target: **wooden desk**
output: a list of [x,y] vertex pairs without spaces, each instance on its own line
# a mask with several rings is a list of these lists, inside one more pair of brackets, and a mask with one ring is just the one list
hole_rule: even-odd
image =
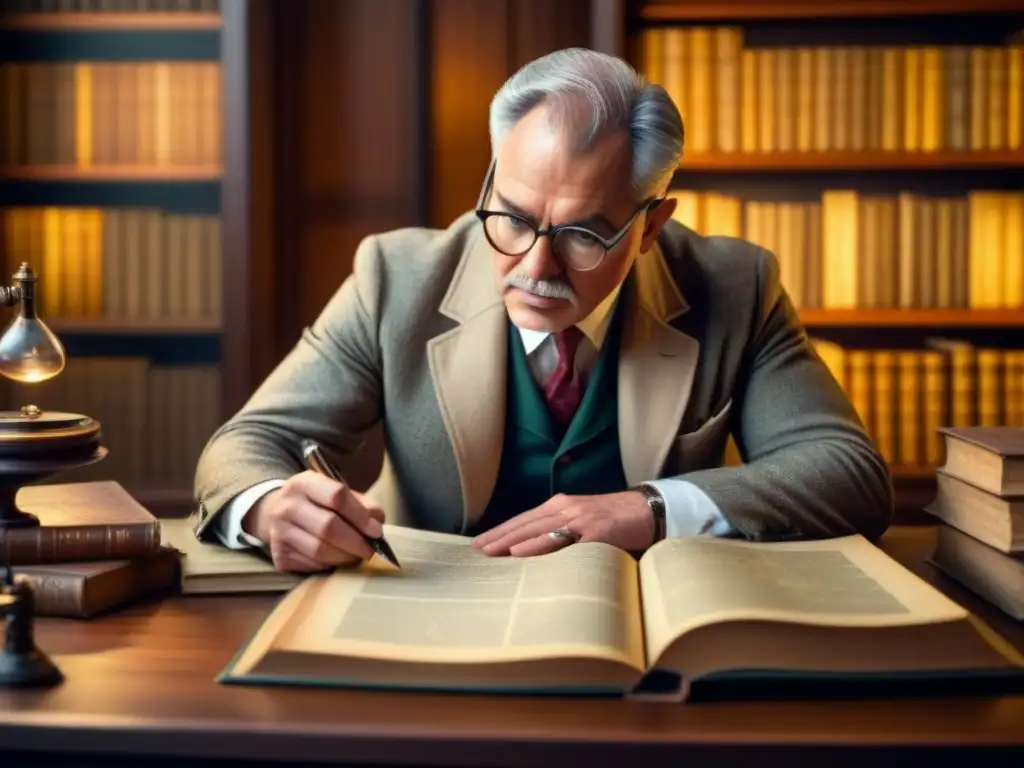
[[[172,597],[93,621],[40,620],[37,631],[41,646],[52,654],[68,678],[62,686],[46,692],[0,691],[0,765],[6,768],[21,758],[39,764],[85,764],[113,768],[121,764],[163,765],[149,757],[138,763],[116,761],[114,756],[158,756],[244,759],[246,767],[269,761],[425,765],[617,765],[633,762],[723,766],[789,764],[794,758],[835,766],[941,756],[945,762],[1024,765],[1024,697],[871,702],[666,705],[615,701],[397,694],[220,686],[212,680],[271,607],[271,598]],[[933,528],[893,528],[883,542],[888,552],[990,622],[1024,650],[1024,629],[984,606],[923,563],[933,545]]]

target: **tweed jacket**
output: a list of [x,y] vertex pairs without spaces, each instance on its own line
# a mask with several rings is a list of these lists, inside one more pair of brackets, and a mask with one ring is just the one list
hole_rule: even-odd
[[[451,532],[467,532],[484,513],[497,481],[505,424],[508,320],[488,244],[474,215],[467,212],[446,229],[407,228],[368,237],[358,246],[353,271],[293,348],[244,405],[213,434],[199,460],[195,480],[198,537],[213,538],[210,524],[233,496],[264,480],[285,478],[301,470],[297,446],[303,436],[318,440],[342,469],[355,456],[368,429],[383,421],[386,449],[383,471],[370,493],[381,502],[390,523]],[[893,497],[890,472],[846,396],[812,346],[780,281],[777,259],[765,249],[735,238],[702,236],[671,220],[650,250],[639,256],[620,296],[625,305],[618,371],[618,437],[626,482],[679,476],[697,485],[717,504],[737,536],[753,541],[859,533],[874,537],[885,531],[892,517]],[[743,461],[739,466],[722,466],[730,435]]]

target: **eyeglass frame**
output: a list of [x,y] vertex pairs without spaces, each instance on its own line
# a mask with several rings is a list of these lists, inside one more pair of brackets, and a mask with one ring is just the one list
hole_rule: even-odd
[[[556,250],[552,247],[552,254],[566,268],[578,272],[587,272],[595,270],[602,264],[611,250],[617,246],[629,231],[641,214],[648,214],[667,197],[651,197],[641,203],[623,227],[610,238],[605,238],[589,229],[575,224],[565,224],[539,229],[521,216],[510,211],[496,211],[482,208],[492,190],[493,179],[496,163],[496,157],[490,164],[474,212],[482,224],[485,236],[490,244],[503,255],[515,258],[524,256],[542,236],[549,236],[553,242],[559,232],[565,230],[580,231],[592,237],[603,246],[604,252],[592,267],[582,269],[563,263]],[[507,216],[521,220],[532,228],[535,236],[528,247],[517,253],[507,253],[495,244],[487,230],[487,220],[494,216]]]

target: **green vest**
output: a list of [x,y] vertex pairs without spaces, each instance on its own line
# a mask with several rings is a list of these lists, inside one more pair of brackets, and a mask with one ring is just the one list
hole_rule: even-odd
[[489,504],[475,532],[479,533],[543,503],[556,494],[599,494],[623,491],[627,488],[618,444],[617,379],[622,305],[620,301],[613,314],[607,334],[581,403],[568,427],[563,430],[551,417],[541,389],[532,375],[518,330],[510,322],[508,337],[508,374],[505,431],[502,457],[496,485]]

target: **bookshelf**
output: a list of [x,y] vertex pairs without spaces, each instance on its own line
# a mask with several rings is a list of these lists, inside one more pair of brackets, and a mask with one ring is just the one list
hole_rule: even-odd
[[[43,407],[86,413],[101,421],[110,456],[99,464],[59,476],[58,481],[117,479],[158,515],[185,513],[190,510],[194,464],[208,436],[251,387],[248,370],[236,363],[253,343],[249,327],[227,329],[226,319],[249,311],[250,288],[244,281],[226,291],[223,276],[253,269],[250,249],[231,251],[249,227],[248,207],[221,203],[226,190],[237,191],[246,178],[253,156],[224,158],[223,136],[231,129],[244,142],[249,132],[250,49],[247,4],[234,0],[135,0],[114,4],[85,1],[73,3],[21,0],[0,11],[0,249],[7,274],[18,261],[28,260],[41,272],[40,314],[63,341],[70,359],[63,375],[31,390],[4,382],[4,407],[17,407],[29,398]],[[224,96],[227,81],[243,86],[233,99]]]
[[769,0],[723,3],[677,0],[592,0],[594,46],[624,56],[673,97],[683,112],[688,144],[673,186],[680,220],[702,233],[735,235],[762,244],[778,257],[783,283],[816,348],[846,391],[893,470],[900,520],[914,521],[934,491],[934,468],[944,459],[936,425],[1024,424],[1024,52],[1024,6],[1014,0]]
[[785,172],[929,170],[967,169],[992,170],[1024,169],[1024,154],[1019,151],[1003,150],[967,152],[937,151],[931,152],[880,152],[876,151],[846,152],[767,152],[731,153],[709,152],[686,157],[680,169],[685,172],[729,172],[774,171]]
[[970,15],[989,13],[1020,12],[1020,4],[1015,0],[979,0],[972,2],[957,0],[757,0],[750,2],[690,2],[683,0],[676,2],[644,2],[635,3],[638,18],[652,22],[690,22],[714,20],[751,21],[758,20],[829,19],[838,20],[854,18],[919,17],[945,14]]
[[220,13],[210,11],[190,12],[139,11],[132,13],[87,11],[69,12],[20,12],[10,13],[0,21],[0,29],[32,32],[78,30],[155,30],[159,31],[178,30],[218,30],[221,25]]

